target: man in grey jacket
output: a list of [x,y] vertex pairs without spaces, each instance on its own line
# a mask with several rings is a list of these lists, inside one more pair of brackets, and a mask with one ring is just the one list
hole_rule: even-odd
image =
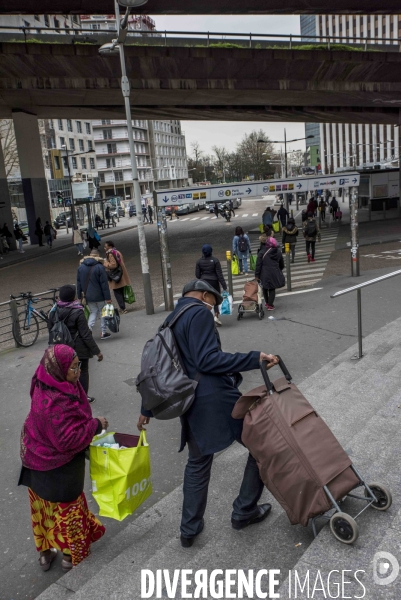
[[111,295],[106,271],[102,263],[103,259],[99,257],[99,253],[96,249],[92,249],[89,257],[83,259],[77,273],[77,295],[80,300],[85,296],[90,313],[88,321],[88,327],[92,330],[99,315],[101,322],[101,340],[106,340],[112,336],[107,331],[105,319],[101,316],[102,310],[105,304],[111,303]]

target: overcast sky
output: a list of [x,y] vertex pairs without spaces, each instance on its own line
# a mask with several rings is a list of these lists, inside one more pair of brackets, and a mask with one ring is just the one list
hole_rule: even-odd
[[[236,33],[245,33],[284,34],[300,34],[300,16],[243,15],[239,16],[223,15],[171,16],[157,15],[151,17],[155,19],[157,30],[178,31],[201,31]],[[287,138],[297,138],[305,136],[304,123],[233,122],[218,121],[182,121],[182,128],[186,135],[187,151],[191,155],[191,142],[198,141],[203,151],[207,154],[211,154],[213,145],[224,146],[231,152],[241,140],[244,134],[262,128],[270,138],[279,140],[283,139],[283,129],[287,127]],[[298,142],[289,145],[289,149],[305,148],[304,142]]]

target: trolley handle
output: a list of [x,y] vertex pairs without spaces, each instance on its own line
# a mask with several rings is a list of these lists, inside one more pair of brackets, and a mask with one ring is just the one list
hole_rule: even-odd
[[269,362],[265,360],[264,360],[260,362],[260,367],[265,384],[269,394],[273,394],[273,384],[272,384],[268,375],[267,368]]
[[283,374],[288,382],[291,383],[292,378],[287,368],[282,359],[279,355],[276,355],[279,360],[279,365],[281,369]]

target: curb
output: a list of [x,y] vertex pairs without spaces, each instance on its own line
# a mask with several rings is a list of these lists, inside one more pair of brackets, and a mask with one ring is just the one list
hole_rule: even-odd
[[[45,254],[41,252],[37,252],[37,253],[30,255],[26,257],[17,258],[5,264],[0,264],[0,269],[10,267],[8,266],[13,266],[20,263],[28,261],[33,259],[40,258]],[[52,249],[52,254],[74,246],[73,242],[69,242],[65,244],[56,248]],[[115,232],[111,235],[116,235],[123,232],[136,228],[137,228],[137,225],[132,225],[122,228]],[[112,234],[108,232],[102,234],[102,239],[107,236]]]

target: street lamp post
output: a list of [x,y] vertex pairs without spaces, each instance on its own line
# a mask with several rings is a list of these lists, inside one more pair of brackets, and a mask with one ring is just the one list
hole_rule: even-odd
[[[126,73],[126,69],[124,49],[124,43],[126,38],[128,25],[128,19],[132,7],[139,6],[146,3],[146,0],[115,0],[115,9],[118,32],[117,39],[100,47],[99,53],[105,55],[114,55],[119,54],[122,75],[121,80],[121,88],[124,100],[127,124],[128,137],[131,161],[133,186],[137,217],[139,246],[145,299],[146,313],[149,315],[154,313],[154,308],[145,235],[142,211],[141,194],[139,183],[132,123],[132,118],[130,102],[130,84]],[[120,11],[119,4],[128,8],[122,20],[120,20]]]
[[[301,138],[291,139],[293,140],[287,140],[286,135],[286,129],[284,129],[284,141],[272,141],[270,142],[266,140],[261,139],[257,140],[257,143],[277,143],[284,144],[284,151],[285,155],[284,159],[285,169],[285,179],[287,176],[288,170],[287,147],[287,143],[291,143],[296,141],[300,141],[316,137],[313,135],[309,135],[305,137]],[[286,205],[287,212],[289,207],[288,204],[288,194],[286,193],[284,194]]]

